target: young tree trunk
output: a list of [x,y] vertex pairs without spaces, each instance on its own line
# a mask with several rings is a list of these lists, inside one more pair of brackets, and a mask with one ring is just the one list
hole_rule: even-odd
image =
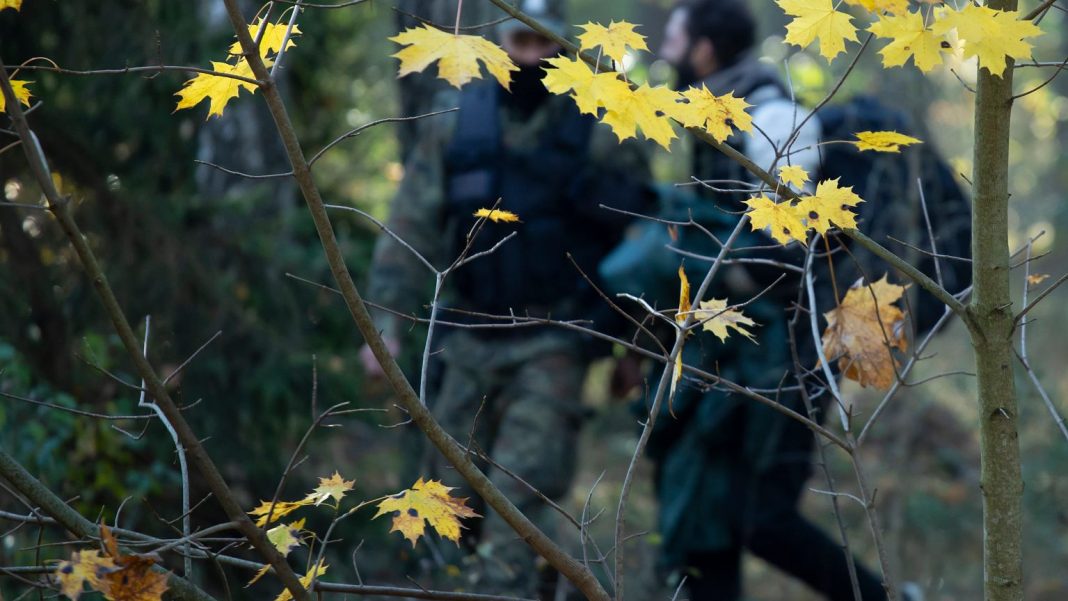
[[[1012,342],[1014,318],[1011,302],[1007,215],[1008,201],[1008,153],[1012,99],[1013,64],[1011,60],[1000,78],[982,68],[979,72],[975,107],[973,241],[973,296],[969,310],[974,318],[972,337],[975,354],[980,413],[981,485],[983,501],[984,597],[986,601],[1023,601],[1021,537],[1022,516],[1021,501],[1023,487],[1017,429],[1017,401],[1014,383]],[[1016,0],[990,2],[992,8],[1011,10],[1016,8]]]

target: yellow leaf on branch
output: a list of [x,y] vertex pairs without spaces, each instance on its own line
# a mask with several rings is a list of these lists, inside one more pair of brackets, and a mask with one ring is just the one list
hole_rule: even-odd
[[497,223],[504,222],[520,222],[520,219],[518,215],[509,211],[496,209],[480,208],[472,215],[477,218],[484,218]]
[[680,282],[679,307],[674,320],[680,325],[685,322],[692,307],[690,298],[691,290],[690,283],[684,269],[681,265],[678,270],[678,274]]
[[438,62],[438,76],[458,88],[474,79],[482,79],[479,61],[484,64],[488,72],[506,89],[510,88],[511,72],[520,70],[499,46],[480,36],[453,34],[426,25],[410,29],[388,39],[405,47],[391,56],[400,59],[399,77],[424,70],[433,63]]
[[1026,279],[1028,287],[1036,286],[1044,281],[1051,276],[1048,274],[1029,274]]
[[154,555],[124,555],[119,550],[117,541],[110,530],[104,523],[100,525],[100,535],[106,551],[114,565],[115,569],[104,570],[95,581],[89,580],[91,586],[98,591],[109,601],[160,601],[168,588],[166,574],[153,571],[152,568],[157,562],[158,557]]
[[[32,94],[27,85],[34,82],[23,80],[10,79],[9,81],[15,96],[22,105],[30,106],[30,98]],[[6,99],[4,95],[0,93],[0,113],[6,112]]]
[[626,91],[605,99],[604,104],[606,109],[602,121],[612,127],[613,131],[621,141],[636,136],[636,132],[639,127],[646,138],[653,140],[669,151],[670,143],[676,136],[670,121],[663,114],[663,107],[673,105],[678,97],[677,93],[664,86],[652,87],[644,84],[632,92],[627,86]]
[[1021,19],[1018,11],[1003,11],[967,3],[960,11],[945,7],[930,28],[937,35],[944,35],[954,28],[962,41],[965,59],[977,56],[981,67],[988,69],[990,73],[1000,77],[1003,73],[1006,66],[1006,58],[1019,59],[1031,58],[1033,46],[1024,38],[1037,37],[1044,33],[1033,21]]
[[822,181],[818,184],[814,195],[802,197],[797,203],[794,208],[805,221],[808,228],[813,228],[818,234],[826,234],[834,225],[843,228],[856,228],[855,216],[850,209],[864,201],[849,187],[842,188],[838,186],[839,178],[835,179]]
[[[322,563],[322,559],[318,563],[303,576],[299,579],[301,584],[306,588],[310,587],[313,580],[326,573],[328,565]],[[275,599],[275,601],[289,601],[293,598],[291,593],[288,589],[284,589]]]
[[801,189],[805,183],[809,181],[809,175],[805,169],[799,165],[787,165],[779,168],[779,177],[782,182],[793,186],[798,189]]
[[[678,276],[680,281],[679,306],[675,316],[675,321],[680,325],[684,324],[689,317],[692,306],[690,295],[691,291],[690,283],[685,272],[684,266],[680,266],[678,270]],[[669,408],[674,397],[677,385],[682,376],[683,368],[683,356],[682,349],[680,346],[673,365],[673,371],[670,383],[669,396]]]
[[782,8],[787,15],[794,17],[787,27],[786,42],[804,48],[819,39],[819,54],[830,60],[845,50],[845,41],[857,41],[856,28],[852,23],[852,17],[846,13],[835,10],[832,0],[776,0],[777,4]]
[[621,80],[616,72],[612,71],[596,73],[581,59],[571,59],[562,56],[545,60],[553,69],[544,69],[546,74],[542,81],[550,92],[561,95],[570,93],[581,113],[598,116],[598,108],[606,107],[606,103],[630,93],[628,84]]
[[634,50],[648,50],[644,36],[635,31],[636,25],[624,21],[620,22],[611,21],[608,27],[590,22],[580,26],[585,32],[578,36],[581,50],[591,50],[596,47],[600,46],[603,54],[618,63],[624,58],[628,47]]
[[23,0],[0,0],[0,10],[11,8],[19,12]]
[[288,554],[293,549],[302,544],[302,533],[306,519],[302,518],[290,524],[281,524],[267,531],[267,538],[283,556]]
[[[183,88],[176,93],[180,98],[175,110],[179,110],[193,107],[206,99],[210,100],[208,119],[212,116],[221,116],[225,107],[230,100],[237,97],[242,88],[254,94],[257,88],[255,84],[229,77],[200,73],[185,83]],[[233,75],[255,79],[254,75],[248,62],[242,58],[234,65],[224,62],[211,61],[213,72],[223,75]],[[268,60],[265,65],[269,66],[273,62]]]
[[882,16],[869,27],[869,31],[878,37],[890,39],[890,43],[879,51],[884,67],[902,66],[911,57],[916,67],[924,73],[931,71],[934,67],[942,64],[942,45],[945,41],[945,36],[937,34],[925,24],[922,15],[917,12],[905,12],[892,16]]
[[443,538],[458,543],[462,526],[459,518],[481,517],[476,512],[465,505],[466,499],[453,497],[449,493],[452,489],[435,480],[424,481],[421,477],[412,488],[387,498],[378,504],[378,511],[375,518],[395,511],[390,532],[399,531],[414,547],[419,537],[424,535],[427,522]]
[[694,127],[705,130],[717,141],[724,142],[732,133],[732,127],[744,132],[752,131],[752,119],[745,109],[750,106],[743,98],[735,97],[732,92],[721,96],[713,95],[703,84],[700,88],[692,87],[681,93],[681,98],[686,102],[676,102],[666,105],[664,111],[687,127]]
[[319,477],[319,486],[306,496],[305,501],[312,501],[317,506],[329,498],[333,497],[337,503],[340,503],[346,492],[351,490],[355,482],[344,480],[336,470],[331,477],[327,478]]
[[84,585],[89,584],[95,591],[104,577],[109,573],[119,569],[111,558],[103,555],[96,550],[73,551],[70,561],[63,561],[58,564],[54,572],[61,593],[71,599],[76,601],[84,590]]
[[767,229],[772,238],[782,244],[788,244],[792,239],[805,243],[807,229],[799,211],[787,201],[777,203],[764,195],[750,199],[746,203],[750,208],[749,214],[752,231]]
[[736,331],[754,341],[752,333],[744,328],[758,325],[752,319],[746,316],[740,311],[728,308],[726,299],[712,299],[699,302],[699,309],[695,311],[695,318],[702,322],[702,328],[713,333],[722,341],[726,341],[729,335],[728,328]]
[[846,4],[853,6],[859,6],[877,14],[881,14],[887,12],[894,14],[899,14],[908,10],[908,0],[845,0]]
[[[257,518],[256,525],[260,527],[265,527],[268,523],[276,521],[301,507],[311,505],[314,501],[308,498],[295,502],[277,501],[271,511],[272,501],[261,501],[260,505],[248,512],[249,515]],[[268,515],[270,515],[270,522],[268,522]]]
[[[259,48],[261,58],[267,58],[268,54],[273,54],[279,52],[288,26],[287,22],[281,21],[277,23],[267,22],[263,27],[263,33],[260,39]],[[261,20],[257,19],[254,23],[248,25],[248,30],[250,35],[254,41],[260,29]],[[302,33],[297,25],[294,25],[286,45],[286,50],[296,45],[292,38]],[[234,56],[244,53],[239,42],[234,42],[229,48],[229,53]]]
[[863,386],[872,386],[879,389],[886,389],[895,381],[898,362],[893,353],[893,349],[904,351],[908,348],[904,333],[904,314],[894,303],[900,300],[907,287],[891,284],[885,275],[882,279],[869,285],[864,285],[862,280],[858,280],[847,292],[845,297],[837,308],[823,314],[828,323],[822,338],[824,352],[829,361],[839,356],[839,368],[845,377],[857,381]]
[[851,141],[860,151],[870,150],[880,152],[887,152],[896,153],[900,152],[900,147],[915,144],[921,144],[922,140],[893,131],[865,131],[855,133],[856,141]]

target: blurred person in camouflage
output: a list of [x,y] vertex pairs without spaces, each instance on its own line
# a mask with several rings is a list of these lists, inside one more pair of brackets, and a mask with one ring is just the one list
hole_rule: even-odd
[[[446,279],[444,321],[486,322],[471,313],[591,320],[598,330],[611,329],[612,316],[568,257],[593,278],[598,261],[620,240],[628,219],[599,205],[631,211],[646,211],[653,201],[645,155],[634,143],[619,144],[610,129],[579,113],[570,97],[550,95],[542,83],[542,60],[561,54],[559,45],[512,19],[496,26],[501,45],[520,69],[513,75],[509,92],[492,81],[474,82],[436,102],[442,108],[458,106],[460,110],[423,121],[386,226],[441,270],[465,251],[468,256],[489,250],[511,232],[516,234],[492,252],[460,267]],[[575,469],[577,436],[582,419],[581,390],[590,360],[611,350],[570,331],[546,328],[485,328],[455,327],[436,330],[433,361],[441,361],[440,385],[429,395],[432,412],[446,430],[463,445],[471,440],[491,458],[552,500],[561,499],[569,490]],[[549,575],[533,551],[493,512],[474,522],[463,544],[473,546],[480,568],[460,567],[475,590],[533,597]],[[383,234],[377,242],[370,274],[369,299],[403,314],[419,313],[432,297],[427,287],[434,277],[421,262],[393,238]],[[484,461],[478,461],[498,488],[551,537],[556,532],[558,515],[524,484]],[[556,33],[567,34],[562,0],[525,0],[520,7]],[[398,354],[402,335],[412,322],[381,311],[375,318],[389,347]],[[469,239],[478,209],[495,207],[518,214],[520,223],[485,223],[473,240]],[[463,481],[435,453],[428,474],[462,490]],[[381,369],[364,347],[360,355],[369,374],[379,374]]]

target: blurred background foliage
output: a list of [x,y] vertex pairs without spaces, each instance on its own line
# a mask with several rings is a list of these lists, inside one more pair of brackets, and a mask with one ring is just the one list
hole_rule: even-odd
[[[368,498],[411,485],[423,450],[413,428],[381,428],[404,421],[379,384],[363,381],[355,356],[361,342],[342,306],[331,293],[295,278],[331,283],[317,238],[296,190],[286,178],[247,180],[196,162],[206,161],[245,173],[266,174],[289,170],[261,99],[242,93],[221,118],[205,119],[206,107],[174,113],[175,92],[186,78],[182,74],[81,76],[25,71],[37,101],[31,120],[131,321],[153,316],[150,357],[166,375],[218,332],[223,332],[171,382],[190,422],[248,506],[270,493],[314,413],[338,402],[385,411],[341,418],[343,429],[317,432],[284,497],[302,496],[318,477],[339,469]],[[15,396],[0,397],[0,439],[7,450],[86,515],[112,518],[123,500],[122,524],[166,533],[155,513],[173,519],[179,513],[177,468],[170,440],[158,422],[118,421],[88,418],[16,399],[22,397],[109,415],[139,414],[135,375],[61,233],[46,212],[0,207],[0,392]],[[866,462],[874,474],[897,569],[926,588],[931,599],[974,599],[980,590],[977,469],[972,383],[958,374],[905,392],[875,432]],[[409,13],[443,24],[454,18],[455,3],[397,0],[305,12],[296,48],[285,55],[280,82],[306,152],[314,152],[347,131],[379,118],[425,113],[441,82],[415,75],[397,82],[389,35],[414,22]],[[22,12],[0,11],[0,54],[8,65],[47,57],[70,70],[163,64],[204,66],[220,58],[233,36],[219,1],[120,0],[101,3],[25,0]],[[1068,81],[1061,78],[1018,101],[1012,150],[1012,235],[1015,246],[1040,232],[1037,271],[1058,272],[1065,254],[1057,232],[1065,223]],[[1025,377],[1020,380],[1025,465],[1029,599],[1065,598],[1068,588],[1061,566],[1068,555],[1068,486],[1062,476],[1068,449]],[[970,173],[971,69],[954,63],[925,79],[910,69],[881,70],[871,50],[849,77],[842,94],[870,93],[909,110],[922,125],[923,139],[938,146],[962,174]],[[382,125],[343,142],[314,166],[327,202],[349,204],[385,217],[415,126]],[[579,508],[602,469],[610,470],[592,498],[596,507],[611,506],[636,432],[625,410],[606,404],[603,366],[591,377],[587,401],[597,410],[585,435],[582,472],[571,503]],[[831,64],[782,44],[783,15],[770,1],[754,5],[768,34],[759,51],[788,72],[800,100],[818,103],[849,65],[843,58]],[[369,541],[359,561],[374,578],[404,582],[394,562],[416,560],[385,524],[350,521],[334,563],[338,577],[351,576],[348,553],[361,538]],[[1055,400],[1068,393],[1056,325],[1064,312],[1060,292],[1033,314],[1032,360]],[[655,50],[670,0],[572,1],[573,23],[627,19],[641,23]],[[348,214],[336,213],[335,226],[358,282],[366,268],[377,228]],[[6,202],[40,203],[20,151],[0,154],[0,182]],[[952,329],[941,338],[918,378],[969,368],[964,338]],[[801,588],[753,561],[747,563],[752,598],[805,598]],[[1061,11],[1050,12],[1034,55],[1058,61],[1068,50]],[[655,155],[656,172],[666,182],[688,179],[685,140]],[[648,568],[657,537],[642,539],[631,574],[640,590],[658,591]],[[634,497],[632,527],[655,528],[648,480]],[[30,534],[0,540],[0,563],[26,563]],[[855,548],[872,558],[861,511],[844,505]],[[645,54],[632,65],[634,77],[664,82],[668,70]],[[465,24],[486,23],[500,16],[488,2],[466,2]],[[1036,88],[1051,74],[1050,69],[1019,68],[1017,88]],[[806,497],[809,512],[832,525],[825,496]],[[832,457],[832,467],[846,491],[851,478],[844,459]],[[210,501],[196,515],[201,526],[223,517]],[[876,399],[854,390],[857,414],[867,415]],[[21,509],[5,492],[4,510]]]

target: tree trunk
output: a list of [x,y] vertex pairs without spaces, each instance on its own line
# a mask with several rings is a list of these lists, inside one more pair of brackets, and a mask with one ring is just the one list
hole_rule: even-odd
[[[979,71],[975,108],[973,240],[973,297],[969,309],[974,318],[972,337],[975,353],[980,414],[979,418],[984,531],[984,597],[986,601],[1023,601],[1023,588],[1021,536],[1022,517],[1021,500],[1023,488],[1017,430],[1017,400],[1014,382],[1012,342],[1014,319],[1011,303],[1007,213],[1008,205],[1008,153],[1012,96],[1013,64],[1011,60],[1000,78],[983,69]],[[992,8],[1011,10],[1016,8],[1015,0],[990,2]]]

